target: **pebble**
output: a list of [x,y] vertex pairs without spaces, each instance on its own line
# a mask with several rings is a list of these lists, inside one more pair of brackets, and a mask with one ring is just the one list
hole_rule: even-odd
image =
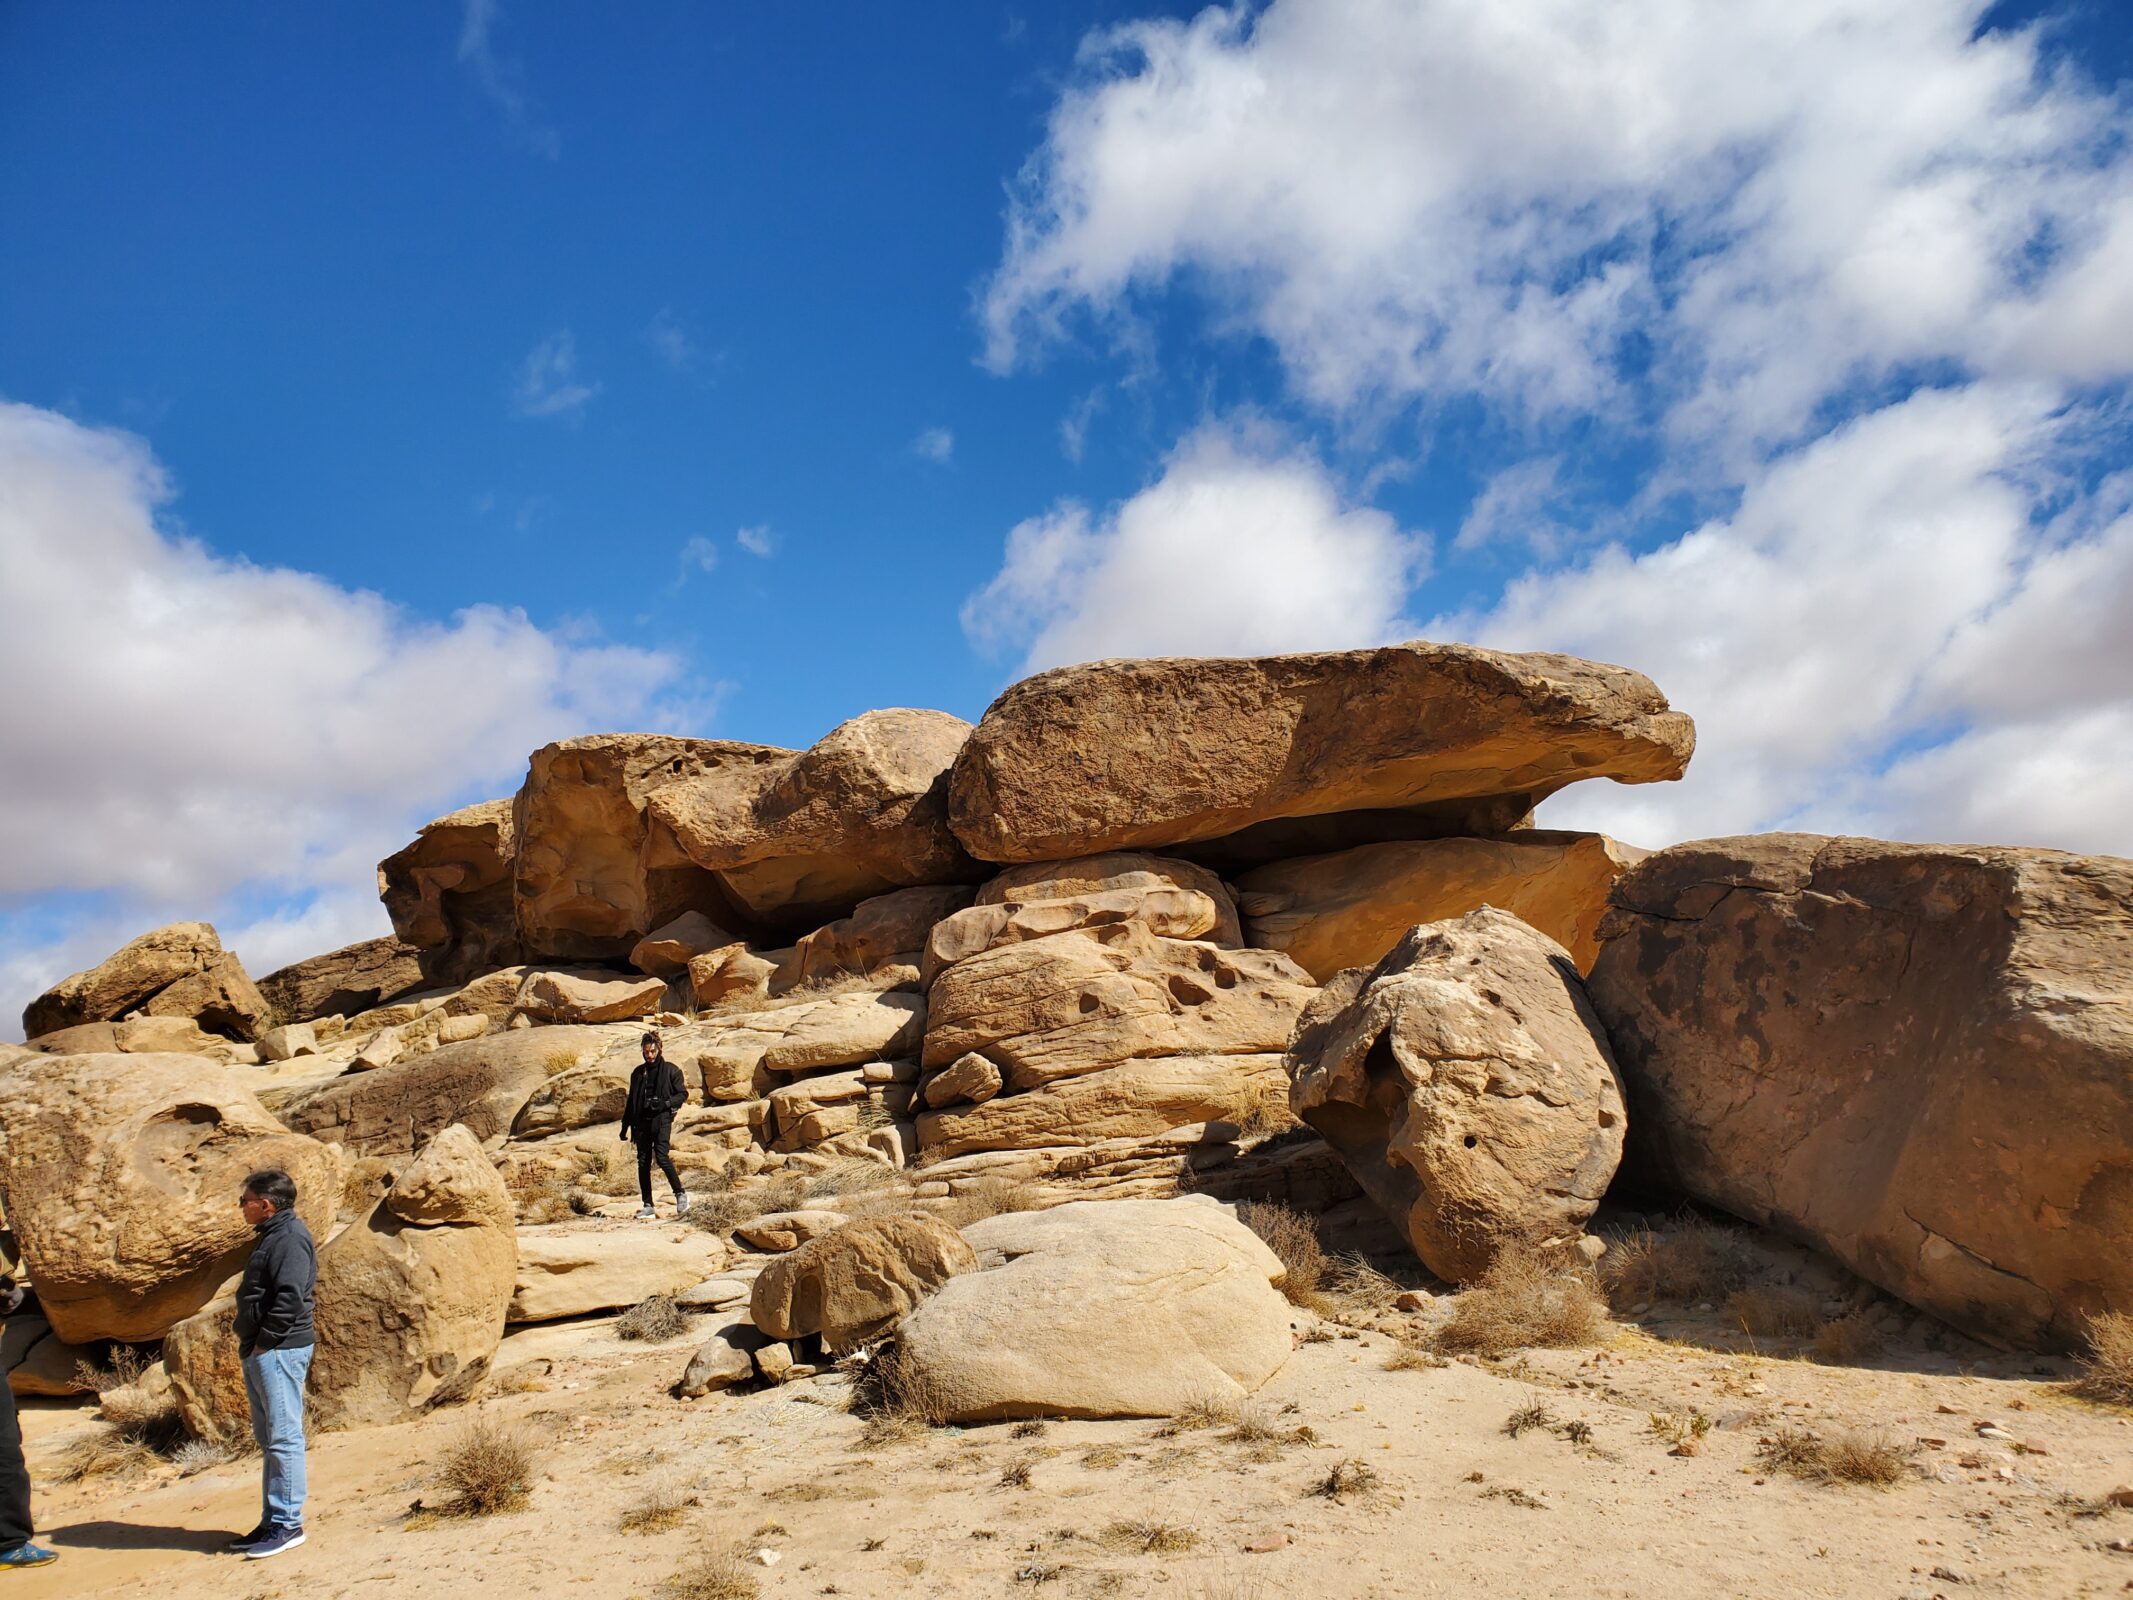
[[1258,1536],[1246,1543],[1244,1550],[1249,1553],[1272,1553],[1286,1548],[1289,1542],[1288,1535],[1284,1532],[1276,1531]]
[[758,1564],[766,1568],[774,1567],[782,1561],[782,1553],[774,1549],[763,1547],[753,1552],[752,1559]]
[[1953,1583],[1967,1583],[1969,1580],[1967,1576],[1958,1570],[1943,1566],[1935,1566],[1928,1575],[1937,1580]]
[[2133,1485],[2123,1485],[2110,1490],[2104,1497],[2107,1503],[2115,1507],[2133,1509]]

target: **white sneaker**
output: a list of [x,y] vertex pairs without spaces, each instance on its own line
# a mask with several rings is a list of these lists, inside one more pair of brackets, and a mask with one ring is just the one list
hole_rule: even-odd
[[690,1197],[686,1191],[678,1191],[675,1196],[676,1218],[686,1216],[690,1207]]
[[655,1210],[649,1206],[642,1206],[635,1214],[636,1220],[655,1220]]

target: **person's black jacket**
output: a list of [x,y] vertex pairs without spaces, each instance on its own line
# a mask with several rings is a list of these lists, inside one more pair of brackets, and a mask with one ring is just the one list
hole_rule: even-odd
[[661,1055],[634,1068],[622,1117],[622,1138],[629,1139],[634,1131],[669,1116],[688,1103],[688,1092],[680,1069]]
[[316,1279],[316,1247],[308,1228],[293,1211],[276,1211],[257,1227],[259,1238],[246,1265],[236,1297],[235,1329],[242,1356],[268,1350],[301,1348],[315,1344],[313,1308]]

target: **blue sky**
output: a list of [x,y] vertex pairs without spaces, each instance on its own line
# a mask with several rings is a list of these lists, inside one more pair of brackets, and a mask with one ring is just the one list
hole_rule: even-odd
[[2133,358],[2133,30],[2112,3],[1985,8],[1959,0],[1596,7],[1559,0],[1238,8],[535,5],[126,6],[0,7],[0,651],[13,796],[0,809],[0,1005],[171,915],[211,915],[256,969],[382,929],[366,867],[428,815],[511,787],[533,742],[601,727],[650,726],[800,746],[868,706],[935,705],[970,717],[1022,670],[1104,654],[1341,647],[1418,634],[1590,654],[1649,670],[1705,734],[1687,784],[1562,796],[1549,817],[1644,842],[1783,825],[2133,852],[2133,535],[2126,399]]

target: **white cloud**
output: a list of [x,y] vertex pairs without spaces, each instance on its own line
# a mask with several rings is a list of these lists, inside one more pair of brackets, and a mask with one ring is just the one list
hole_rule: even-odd
[[735,536],[737,544],[746,552],[759,558],[767,559],[773,555],[776,545],[776,538],[768,524],[739,527]]
[[1519,462],[1494,474],[1477,495],[1457,535],[1455,546],[1463,550],[1508,543],[1522,545],[1538,553],[1554,555],[1575,539],[1576,533],[1562,515],[1561,459],[1551,456]]
[[696,367],[700,354],[697,344],[670,308],[662,308],[652,319],[645,330],[645,340],[659,360],[673,372],[688,373]]
[[719,556],[719,549],[716,541],[701,535],[690,537],[683,545],[680,556],[683,580],[694,573],[710,573],[716,568]]
[[1113,28],[1084,45],[1084,77],[1058,100],[1011,214],[1006,253],[982,303],[991,362],[1008,366],[1080,308],[1111,316],[1171,281],[1209,284],[1227,325],[1271,339],[1303,396],[1338,411],[1382,397],[1476,395],[1530,417],[1667,408],[1677,429],[1740,446],[1795,437],[1827,395],[1921,362],[1954,361],[1982,375],[2114,378],[2133,370],[2133,164],[2128,107],[2040,64],[2033,32],[1976,32],[1987,0],[1659,0],[1599,7],[1582,0],[1278,0]]
[[913,441],[911,449],[920,458],[937,464],[946,465],[952,460],[954,448],[954,435],[948,428],[934,426],[922,430]]
[[[35,990],[155,923],[176,916],[216,916],[255,972],[298,950],[286,929],[327,938],[383,931],[382,919],[352,910],[369,894],[375,862],[444,808],[516,787],[527,753],[548,740],[604,727],[668,725],[677,662],[639,649],[567,643],[515,611],[475,604],[440,623],[312,574],[232,560],[156,525],[170,485],[143,441],[29,406],[0,402],[0,684],[0,743],[11,752],[6,804],[0,810],[0,1029]],[[309,907],[307,924],[272,909],[283,901]]]
[[1059,421],[1059,435],[1062,453],[1071,462],[1079,464],[1084,458],[1090,428],[1105,402],[1105,390],[1099,385],[1078,398]]
[[1306,454],[1279,451],[1267,438],[1209,426],[1180,443],[1157,482],[1100,516],[1070,499],[1010,530],[1003,567],[961,610],[965,633],[987,652],[1023,649],[1023,671],[1111,656],[1245,654],[1368,645],[1404,635],[1400,606],[1426,558],[1426,540],[1401,531],[1383,511],[1347,506],[1321,463]]
[[541,340],[521,363],[513,397],[515,409],[526,417],[578,416],[600,390],[600,383],[583,381],[577,373],[574,335],[566,328]]
[[517,59],[498,54],[493,37],[500,9],[499,0],[465,0],[456,58],[468,68],[484,95],[497,105],[513,135],[534,152],[552,160],[560,155],[560,137],[538,117],[525,85],[523,66]]

